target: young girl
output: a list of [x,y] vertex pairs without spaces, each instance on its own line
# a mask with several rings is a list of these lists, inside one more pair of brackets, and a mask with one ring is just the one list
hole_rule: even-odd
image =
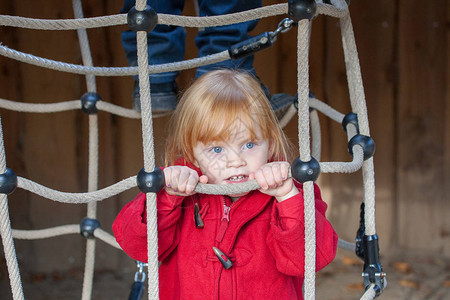
[[[285,160],[288,156],[289,148],[286,138],[279,126],[268,101],[258,82],[251,75],[230,70],[220,70],[207,73],[201,77],[185,92],[175,112],[166,151],[165,186],[157,195],[160,277],[160,299],[302,299],[302,286],[304,274],[304,219],[302,186],[288,176],[290,165]],[[113,224],[113,231],[118,242],[124,251],[135,260],[147,262],[147,240],[145,194],[141,193],[124,207]],[[326,205],[321,199],[319,188],[315,185],[316,211],[316,270],[320,270],[334,259],[337,243],[337,235],[325,217]],[[197,182],[228,185],[247,181],[255,178],[261,189],[231,196],[198,194],[194,190]]]

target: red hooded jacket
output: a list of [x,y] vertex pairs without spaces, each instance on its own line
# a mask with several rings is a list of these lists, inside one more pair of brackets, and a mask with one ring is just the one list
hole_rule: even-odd
[[[171,196],[163,190],[157,194],[159,258],[161,265],[159,271],[160,299],[284,299],[303,299],[302,288],[304,273],[304,248],[305,240],[303,211],[304,207],[301,185],[297,185],[301,193],[280,203],[274,198],[255,190],[233,203],[227,196],[196,194],[189,197]],[[125,252],[133,259],[147,262],[146,195],[141,193],[123,208],[113,224],[113,230],[117,241]],[[319,188],[315,184],[316,218],[316,270],[320,270],[334,259],[338,238],[330,223],[325,218],[326,205],[321,199]],[[233,263],[230,269],[225,269],[213,251],[213,246],[221,250]],[[201,217],[204,223],[204,228],[196,228],[194,218],[194,207],[196,202],[199,207]],[[223,212],[230,206],[228,217]]]

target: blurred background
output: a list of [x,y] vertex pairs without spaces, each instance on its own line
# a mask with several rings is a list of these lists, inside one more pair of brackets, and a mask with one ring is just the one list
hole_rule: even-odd
[[[353,0],[350,9],[365,89],[371,135],[376,143],[375,164],[376,194],[376,225],[384,268],[391,279],[384,299],[449,299],[450,273],[450,110],[448,88],[448,39],[449,1],[437,0],[431,2],[391,0],[369,1]],[[88,168],[88,116],[80,110],[50,114],[21,113],[0,109],[8,167],[18,175],[59,191],[86,192]],[[80,299],[86,240],[77,234],[41,240],[14,240],[26,297],[30,299]],[[315,96],[344,114],[350,112],[348,88],[338,19],[319,15],[313,22],[310,51],[310,87]],[[0,98],[26,103],[51,103],[79,99],[87,90],[84,76],[48,70],[0,56]],[[100,133],[99,188],[105,187],[136,174],[143,167],[141,122],[99,112]],[[324,199],[329,204],[328,217],[342,239],[353,241],[359,225],[359,211],[363,195],[361,170],[354,174],[322,174],[319,179]],[[40,229],[69,224],[78,224],[86,214],[86,205],[59,204],[18,188],[8,199],[12,229]],[[0,43],[10,48],[41,57],[74,64],[82,64],[76,31],[43,31],[0,26]],[[258,75],[271,92],[295,94],[297,89],[296,50],[296,28],[279,36],[273,47],[256,54],[254,64]],[[96,266],[93,299],[125,299],[136,270],[135,263],[122,252],[100,241],[97,245]],[[361,275],[362,265],[352,253],[339,251],[337,260],[318,277],[318,299],[358,299],[363,292]],[[120,34],[127,25],[88,30],[94,66],[119,67],[128,66],[120,42]],[[6,0],[0,2],[0,14],[47,19],[69,19],[73,17],[72,1],[46,1]],[[322,141],[322,161],[350,161],[346,136],[341,125],[321,115]],[[131,109],[132,77],[97,77],[97,90],[103,100]],[[111,225],[119,210],[139,192],[135,188],[99,203],[98,218],[104,231],[112,232]],[[91,0],[82,2],[85,17],[119,14],[122,0]],[[169,117],[154,119],[157,164],[161,165]],[[3,251],[0,263],[0,299],[12,299]],[[273,30],[286,15],[261,19],[252,35]],[[197,50],[193,41],[198,29],[188,28],[186,59],[196,57]],[[195,70],[182,71],[177,81],[182,91],[194,78]],[[296,117],[284,129],[294,144],[298,143]],[[183,15],[195,15],[193,1],[187,1]],[[349,297],[339,298],[335,291],[347,293]],[[264,0],[263,5],[276,4],[280,1]],[[336,284],[331,293],[324,292],[331,284]]]

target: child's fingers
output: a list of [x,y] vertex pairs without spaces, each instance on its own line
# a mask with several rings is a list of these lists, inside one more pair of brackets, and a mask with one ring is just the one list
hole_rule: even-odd
[[181,166],[174,166],[170,167],[164,168],[164,172],[166,183],[167,188],[177,193],[192,193],[198,181],[198,174],[193,170],[187,167]]
[[263,167],[262,171],[268,186],[271,188],[275,188],[277,185],[273,172],[276,167],[273,165],[265,165],[267,166]]
[[171,187],[172,183],[171,185],[172,169],[173,168],[168,168],[170,167],[166,168],[163,171],[165,178],[165,182],[167,187]]
[[269,188],[273,189],[278,187],[282,185],[287,178],[289,173],[289,164],[286,162],[276,162],[267,164],[260,169],[255,172],[255,178],[263,190]]
[[199,178],[197,172],[193,170],[192,169],[189,173],[189,177],[187,178],[186,185],[186,193],[189,194],[193,193],[196,186],[199,181]]
[[283,181],[287,179],[289,174],[290,167],[289,163],[285,162],[285,163],[280,164],[280,168],[282,179]]
[[270,186],[273,188],[275,188],[282,185],[284,180],[281,168],[283,164],[281,163],[274,163],[272,166],[272,172],[274,183],[275,184]]
[[171,174],[169,182],[170,183],[170,187],[176,191],[178,191],[179,187],[179,177],[181,172],[180,168],[176,167],[172,167],[171,170]]
[[255,179],[261,188],[261,189],[266,190],[270,187],[269,186],[267,182],[264,174],[262,169],[259,169],[254,173]]
[[177,181],[177,187],[178,192],[182,193],[186,193],[187,191],[187,187],[188,181],[191,175],[191,173],[189,170],[182,168],[180,168],[180,171],[176,179]]

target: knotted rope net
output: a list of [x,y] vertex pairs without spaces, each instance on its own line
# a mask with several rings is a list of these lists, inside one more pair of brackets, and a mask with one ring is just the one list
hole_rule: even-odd
[[[0,55],[29,64],[60,71],[86,75],[87,93],[96,93],[96,76],[123,76],[138,75],[140,80],[141,113],[103,101],[96,102],[96,109],[126,118],[141,119],[145,171],[152,171],[155,167],[154,143],[150,89],[148,74],[189,69],[230,59],[230,55],[225,51],[204,57],[161,65],[149,65],[147,54],[147,33],[142,31],[137,32],[138,67],[95,67],[92,60],[86,29],[126,24],[126,14],[88,18],[84,18],[81,0],[73,0],[74,20],[48,20],[0,15],[0,25],[41,30],[77,30],[84,65],[77,65],[48,59],[17,51],[0,44]],[[298,111],[299,157],[302,161],[309,161],[312,156],[320,161],[320,126],[318,122],[317,110],[340,124],[345,116],[321,101],[309,96],[309,81],[308,58],[311,21],[302,19],[298,24],[297,47],[298,81],[298,109],[292,104],[280,120],[280,125],[284,128]],[[17,187],[57,202],[77,204],[87,203],[87,218],[95,220],[97,213],[97,202],[110,198],[136,186],[136,176],[129,177],[102,189],[98,189],[98,117],[92,113],[89,117],[89,141],[88,192],[82,193],[63,192],[46,187],[28,179],[17,176]],[[317,14],[323,14],[340,19],[352,111],[358,115],[359,128],[350,122],[346,127],[348,141],[359,132],[369,136],[369,131],[364,93],[353,31],[347,5],[344,0],[334,0],[332,6],[317,0]],[[7,195],[3,192],[0,196],[0,227],[11,287],[14,300],[24,299],[18,264],[13,239],[41,239],[69,234],[79,233],[79,224],[71,224],[38,230],[12,230],[9,214]],[[365,160],[362,147],[356,144],[353,148],[353,159],[349,162],[320,162],[321,173],[351,173],[363,169],[366,235],[375,234],[375,196],[373,162],[372,158]],[[243,12],[220,16],[192,17],[158,14],[158,24],[190,27],[205,27],[226,25],[279,15],[288,14],[288,4],[278,4]],[[304,183],[305,213],[305,280],[304,291],[305,299],[315,299],[315,215],[313,183],[309,181]],[[158,274],[156,207],[156,194],[147,192],[148,248],[148,299],[159,299]],[[85,267],[82,295],[82,300],[91,299],[94,268],[96,238],[120,250],[113,236],[99,227],[92,232],[95,239],[87,239]],[[80,109],[83,105],[82,99],[46,104],[22,103],[0,98],[0,108],[21,112],[50,113]],[[198,184],[195,190],[199,193],[214,194],[236,194],[258,189],[258,184],[253,180],[242,184],[226,185]],[[2,128],[0,118],[0,175],[7,172]],[[361,299],[373,299],[376,295],[372,284]],[[355,244],[340,240],[338,246],[354,251]],[[136,0],[136,10],[146,9],[146,0]]]

